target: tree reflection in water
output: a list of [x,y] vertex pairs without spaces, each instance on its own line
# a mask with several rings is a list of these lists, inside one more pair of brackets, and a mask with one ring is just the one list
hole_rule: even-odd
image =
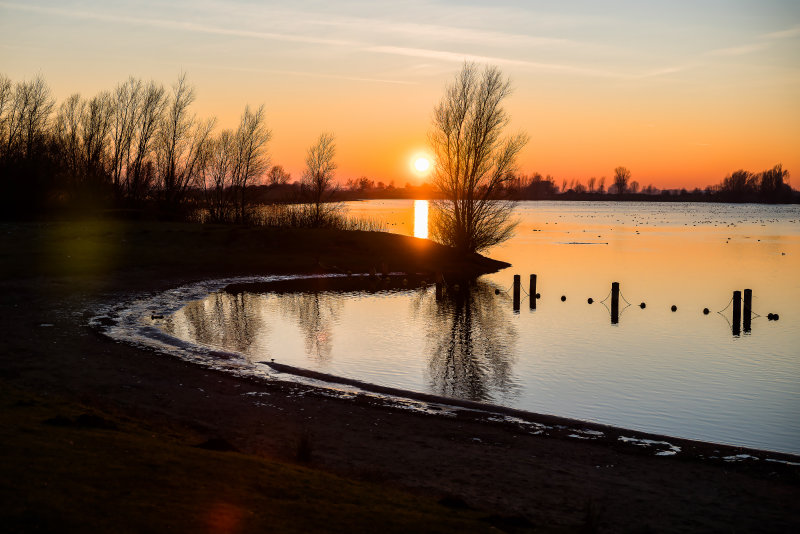
[[506,293],[495,294],[495,286],[486,282],[463,283],[457,291],[453,287],[444,290],[440,296],[431,291],[420,294],[414,304],[418,312],[428,316],[428,329],[427,336],[429,356],[428,369],[431,390],[437,394],[450,397],[479,401],[494,401],[501,397],[506,398],[515,396],[519,388],[513,375],[514,347],[517,337],[516,329],[508,320],[511,303]]
[[333,324],[337,322],[343,305],[342,296],[339,294],[326,292],[309,292],[305,293],[283,293],[278,300],[279,306],[284,315],[296,320],[303,334],[306,353],[307,355],[320,361],[330,361],[333,345]]
[[191,302],[172,315],[165,318],[163,327],[166,332],[183,339],[192,339],[202,344],[226,348],[243,353],[247,352],[254,340],[256,333],[262,333],[267,327],[260,313],[255,313],[259,308],[258,300],[263,296],[246,293],[233,294],[222,291],[208,295],[205,299]]

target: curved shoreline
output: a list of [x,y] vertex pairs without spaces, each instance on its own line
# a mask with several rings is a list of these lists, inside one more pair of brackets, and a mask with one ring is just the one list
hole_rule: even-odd
[[779,451],[672,436],[554,415],[537,413],[511,407],[448,397],[387,386],[270,361],[256,361],[262,368],[248,361],[240,354],[198,345],[163,332],[156,326],[136,323],[146,318],[148,313],[157,320],[178,310],[190,301],[202,298],[214,291],[227,290],[232,287],[239,291],[252,284],[262,288],[273,283],[318,280],[324,278],[369,278],[367,273],[350,274],[323,274],[270,275],[213,279],[177,287],[143,298],[133,298],[111,306],[89,320],[91,327],[112,339],[180,358],[185,361],[241,377],[297,383],[327,392],[331,396],[350,398],[357,395],[370,396],[387,407],[409,409],[430,414],[465,417],[492,423],[502,422],[518,426],[530,434],[572,439],[598,441],[648,450],[655,456],[671,456],[725,462],[766,461],[794,467],[800,466],[800,455]]

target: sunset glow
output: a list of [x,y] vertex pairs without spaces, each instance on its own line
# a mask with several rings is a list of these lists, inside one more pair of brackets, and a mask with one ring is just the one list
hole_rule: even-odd
[[421,157],[415,160],[414,165],[415,170],[422,173],[428,171],[430,167],[430,161],[423,157]]
[[87,98],[115,86],[131,75],[169,85],[184,71],[197,91],[193,111],[200,117],[217,117],[217,129],[234,127],[245,105],[265,105],[268,127],[274,132],[268,148],[273,163],[282,165],[295,180],[301,176],[308,140],[324,130],[336,133],[339,181],[366,176],[377,181],[416,184],[427,180],[430,172],[408,162],[408,152],[426,146],[432,111],[445,85],[465,60],[497,65],[512,81],[514,91],[508,101],[509,131],[527,131],[531,140],[519,157],[519,172],[552,175],[556,182],[610,177],[616,165],[630,168],[633,180],[660,188],[703,187],[742,167],[755,173],[780,163],[794,175],[800,168],[800,102],[800,55],[800,3],[788,0],[723,4],[626,2],[613,7],[583,0],[563,6],[547,2],[458,5],[448,1],[412,2],[399,11],[386,4],[294,2],[289,8],[284,3],[210,2],[199,4],[182,0],[166,4],[86,1],[0,2],[0,71],[16,82],[42,74],[59,103],[75,91]]

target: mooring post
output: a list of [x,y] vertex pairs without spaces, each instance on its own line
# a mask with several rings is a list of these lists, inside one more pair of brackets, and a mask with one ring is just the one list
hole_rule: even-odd
[[733,294],[732,331],[733,335],[737,336],[740,334],[741,322],[741,298],[742,296],[741,291],[734,291]]
[[744,332],[749,333],[751,330],[752,301],[752,289],[745,289],[743,296],[743,328]]
[[536,296],[537,274],[531,274],[530,277],[529,287],[529,291],[530,309],[536,309]]
[[620,286],[619,282],[612,282],[611,295],[611,324],[617,324],[619,320],[619,304]]
[[513,290],[513,310],[518,313],[520,309],[520,297],[521,283],[521,279],[520,275],[514,275]]

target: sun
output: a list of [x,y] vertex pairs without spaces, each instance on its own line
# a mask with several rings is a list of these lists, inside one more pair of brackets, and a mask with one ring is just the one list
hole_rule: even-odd
[[414,169],[419,172],[423,173],[429,170],[431,164],[429,159],[425,157],[418,157],[414,162]]

